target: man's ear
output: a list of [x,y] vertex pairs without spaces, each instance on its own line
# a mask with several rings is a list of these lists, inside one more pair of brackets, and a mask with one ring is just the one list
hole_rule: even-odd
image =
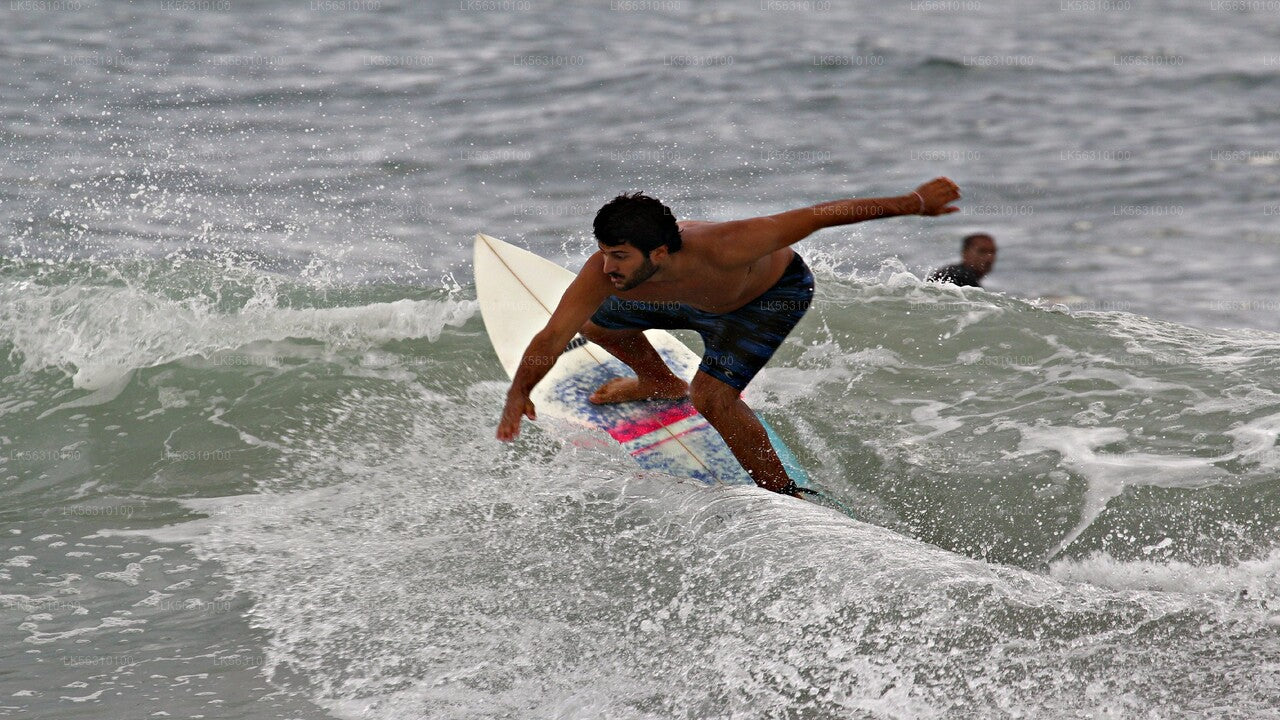
[[664,261],[669,255],[667,246],[661,245],[650,251],[649,257],[650,263]]

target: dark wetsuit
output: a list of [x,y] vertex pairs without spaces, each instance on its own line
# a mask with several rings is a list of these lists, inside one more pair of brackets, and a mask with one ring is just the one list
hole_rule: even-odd
[[966,286],[981,287],[979,275],[973,270],[963,264],[955,264],[936,270],[926,280],[937,282],[950,283],[960,286]]
[[724,314],[710,313],[679,302],[660,302],[629,300],[610,295],[591,318],[591,322],[605,329],[687,329],[697,331],[704,341],[705,351],[699,370],[741,391],[767,362],[808,309],[814,294],[814,277],[799,255],[795,254],[779,280],[766,291],[740,308]]

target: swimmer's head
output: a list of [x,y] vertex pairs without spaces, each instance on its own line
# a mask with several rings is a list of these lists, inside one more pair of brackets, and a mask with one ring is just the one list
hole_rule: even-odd
[[964,237],[962,244],[962,263],[973,271],[980,277],[984,276],[992,270],[996,261],[997,251],[995,240],[989,235],[982,232]]

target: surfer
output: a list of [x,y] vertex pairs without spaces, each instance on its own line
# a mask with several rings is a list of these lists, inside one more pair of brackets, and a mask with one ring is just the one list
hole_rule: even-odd
[[[813,275],[791,245],[824,228],[904,215],[935,216],[957,212],[958,186],[941,176],[902,196],[838,200],[767,216],[725,222],[677,221],[670,210],[658,200],[639,193],[618,196],[598,210],[593,227],[598,246],[562,297],[546,326],[531,341],[515,374],[497,430],[498,439],[509,442],[518,434],[522,418],[537,419],[530,393],[577,333],[598,344],[635,370],[636,377],[618,377],[603,384],[589,399],[597,404],[690,397],[692,404],[723,437],[731,451],[757,484],[771,491],[798,496],[802,490],[787,475],[761,423],[739,396],[806,311],[813,296]],[[705,354],[691,384],[675,376],[641,332],[649,328],[697,330],[704,342]]]
[[960,286],[981,287],[981,279],[993,269],[996,259],[997,251],[994,239],[987,233],[970,234],[962,239],[962,263],[950,265],[935,271],[928,277],[928,281],[950,283]]

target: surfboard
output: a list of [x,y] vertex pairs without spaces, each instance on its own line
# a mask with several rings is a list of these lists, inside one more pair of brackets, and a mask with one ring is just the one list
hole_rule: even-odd
[[[548,374],[530,395],[540,417],[553,416],[606,432],[643,468],[696,479],[705,483],[755,484],[716,431],[688,401],[642,401],[605,405],[592,404],[587,399],[603,382],[620,375],[634,375],[630,368],[599,346],[578,335],[568,345]],[[484,234],[477,234],[474,243],[474,265],[479,305],[488,336],[507,376],[513,378],[524,352],[534,335],[544,327],[575,274],[536,254]],[[649,330],[644,333],[673,371],[688,382],[696,372],[700,358],[677,338],[664,330]],[[771,425],[760,418],[787,472],[799,487],[811,487],[810,477]]]

